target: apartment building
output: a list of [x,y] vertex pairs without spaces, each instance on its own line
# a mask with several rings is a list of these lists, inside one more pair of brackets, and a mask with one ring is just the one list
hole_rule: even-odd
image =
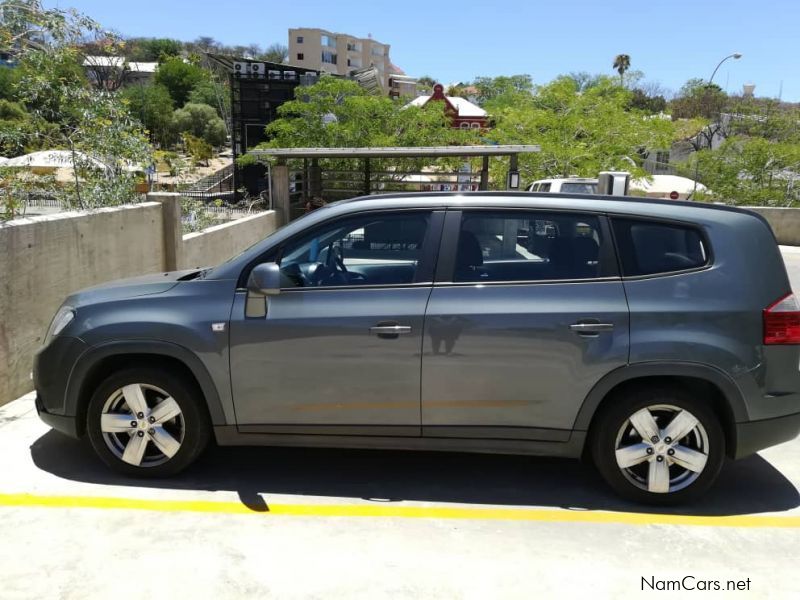
[[289,29],[289,64],[339,75],[347,75],[354,71],[372,66],[376,68],[380,76],[383,87],[387,90],[391,89],[390,78],[395,72],[389,57],[390,46],[369,38],[358,38],[347,34],[330,32],[322,29],[308,28]]

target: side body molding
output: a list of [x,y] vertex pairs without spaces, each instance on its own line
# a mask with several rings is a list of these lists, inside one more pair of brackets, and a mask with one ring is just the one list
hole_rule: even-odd
[[221,402],[220,395],[206,367],[197,355],[182,346],[159,340],[119,340],[91,347],[79,357],[69,377],[65,398],[66,415],[77,415],[80,390],[87,376],[101,360],[114,356],[134,354],[171,357],[180,361],[191,371],[204,394],[212,424],[216,426],[229,424]]
[[637,363],[621,367],[607,374],[595,385],[587,396],[576,418],[572,429],[578,431],[587,431],[594,415],[603,398],[616,386],[626,381],[646,377],[689,377],[708,381],[720,389],[729,406],[735,423],[748,421],[748,413],[741,391],[732,379],[725,373],[713,367],[699,363],[658,361],[652,362]]

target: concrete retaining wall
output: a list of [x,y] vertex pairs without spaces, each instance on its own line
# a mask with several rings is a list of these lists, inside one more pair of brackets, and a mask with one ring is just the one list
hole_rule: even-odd
[[0,224],[0,369],[0,406],[31,390],[30,375],[33,357],[41,343],[51,319],[66,296],[79,289],[121,278],[166,270],[174,267],[210,266],[226,260],[275,230],[275,213],[270,211],[212,228],[201,233],[182,236],[179,205],[176,199],[154,194],[151,198],[160,200],[131,206],[100,209],[89,212],[71,212],[16,220]]
[[800,209],[794,208],[764,207],[746,207],[749,209],[759,213],[766,218],[773,230],[779,243],[783,245],[800,246]]
[[202,232],[188,234],[183,236],[183,247],[181,259],[182,268],[203,267],[217,264],[240,253],[256,241],[264,238],[276,229],[276,215],[274,211],[269,211],[249,216],[238,220],[212,227]]

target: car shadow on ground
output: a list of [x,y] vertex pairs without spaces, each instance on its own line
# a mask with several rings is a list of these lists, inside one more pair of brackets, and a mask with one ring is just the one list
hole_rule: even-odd
[[30,453],[37,467],[61,478],[95,484],[181,490],[233,491],[237,492],[242,503],[255,511],[267,511],[270,494],[364,499],[376,502],[421,501],[430,502],[525,506],[707,516],[737,515],[789,510],[800,505],[800,495],[794,485],[767,461],[757,455],[736,462],[727,461],[715,487],[696,503],[674,507],[649,507],[622,501],[611,492],[591,466],[576,460],[519,456],[410,451],[243,447],[211,447],[194,465],[178,476],[166,479],[129,478],[115,474],[99,461],[86,441],[76,441],[52,430],[33,443]]

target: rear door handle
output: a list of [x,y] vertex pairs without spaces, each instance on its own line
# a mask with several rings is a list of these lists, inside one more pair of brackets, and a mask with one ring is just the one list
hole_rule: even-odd
[[599,334],[600,332],[611,331],[615,328],[612,323],[586,322],[579,322],[569,325],[570,329],[580,335],[586,336]]
[[407,326],[398,324],[380,324],[370,327],[370,333],[374,334],[383,339],[396,339],[401,335],[410,334],[412,330],[411,326]]

